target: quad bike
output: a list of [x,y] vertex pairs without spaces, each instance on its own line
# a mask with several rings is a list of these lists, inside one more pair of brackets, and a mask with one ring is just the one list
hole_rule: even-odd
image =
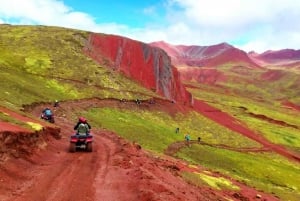
[[70,152],[76,152],[77,149],[82,149],[89,152],[92,152],[92,148],[93,136],[90,134],[86,135],[82,135],[77,134],[70,136],[70,146],[69,148]]
[[54,116],[52,115],[48,116],[44,114],[42,114],[41,117],[41,119],[43,119],[51,123],[55,123]]

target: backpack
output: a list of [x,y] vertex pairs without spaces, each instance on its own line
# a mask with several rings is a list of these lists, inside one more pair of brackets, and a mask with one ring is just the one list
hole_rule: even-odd
[[84,135],[88,134],[89,130],[88,125],[83,123],[80,123],[77,129],[77,133],[80,135]]

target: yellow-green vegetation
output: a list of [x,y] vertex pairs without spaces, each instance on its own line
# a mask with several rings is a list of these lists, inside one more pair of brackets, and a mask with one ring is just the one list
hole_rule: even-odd
[[[114,71],[98,64],[84,54],[83,50],[90,34],[83,31],[55,27],[33,26],[20,26],[0,25],[0,104],[15,110],[20,109],[23,104],[29,104],[37,102],[50,102],[57,100],[79,99],[93,97],[103,98],[134,99],[138,96],[141,99],[158,95],[142,87],[137,83]],[[299,149],[299,129],[291,127],[284,127],[253,117],[250,113],[264,115],[271,119],[285,122],[299,127],[300,123],[299,113],[280,106],[280,99],[288,99],[300,104],[299,91],[294,89],[299,82],[299,74],[291,71],[278,81],[270,82],[262,82],[259,78],[266,70],[253,70],[246,68],[231,69],[233,64],[228,63],[218,69],[229,76],[226,83],[219,83],[215,86],[208,86],[201,84],[189,83],[198,87],[189,89],[195,98],[204,100],[216,107],[231,114],[253,129],[261,133],[272,142],[285,145],[295,150]],[[85,115],[92,123],[94,127],[100,127],[108,129],[129,140],[137,142],[145,149],[149,149],[158,153],[163,153],[168,146],[175,142],[184,140],[184,134],[189,133],[193,141],[199,137],[207,144],[221,144],[236,148],[251,147],[261,147],[259,144],[208,119],[198,113],[178,114],[173,117],[161,111],[150,111],[142,110],[138,106],[134,109],[94,108],[84,112],[76,111]],[[194,144],[190,147],[182,150],[176,155],[196,165],[202,165],[210,169],[219,171],[266,192],[273,192],[283,200],[300,200],[299,164],[294,164],[274,154],[256,154],[235,152],[214,147]],[[208,174],[197,174],[183,173],[185,178],[197,184],[209,185],[218,189],[238,189],[226,179],[213,177]],[[0,120],[23,126],[34,131],[41,129],[40,125],[30,122],[21,122],[5,114],[0,112]],[[181,128],[179,134],[174,133],[177,127]]]
[[43,126],[37,123],[31,122],[27,122],[27,124],[31,126],[35,131],[39,131],[43,129]]
[[62,100],[86,98],[90,97],[109,98],[116,98],[135,99],[137,94],[142,98],[157,96],[150,90],[144,88],[139,84],[108,68],[101,66],[84,54],[83,49],[88,39],[89,33],[77,30],[55,27],[33,26],[22,26],[0,25],[0,47],[1,45],[0,54],[0,101],[6,105],[10,105],[20,107],[24,104],[29,104],[35,102],[46,102],[56,100]]
[[274,193],[279,196],[283,200],[300,200],[300,183],[298,178],[300,173],[300,168],[298,163],[293,163],[278,155],[270,153],[260,154],[243,153],[201,145],[193,145],[193,148],[186,148],[178,152],[177,156],[186,160],[193,164],[199,164],[215,171],[219,171],[236,179],[247,183],[248,185],[253,186],[266,192]]
[[[42,126],[38,124],[31,122],[24,122],[19,120],[15,118],[10,116],[9,114],[5,113],[4,113],[0,111],[0,120],[4,122],[8,122],[12,124],[16,124],[15,125],[23,127],[28,129],[31,130],[35,131],[43,129],[42,128]],[[21,113],[20,115],[22,115]]]
[[[246,68],[244,65],[239,67],[223,68],[217,68],[223,73],[224,73],[227,79],[226,82],[218,83],[224,88],[229,89],[236,94],[240,96],[245,96],[255,98],[262,98],[265,100],[271,100],[275,102],[279,100],[287,100],[292,98],[300,104],[299,99],[300,101],[299,95],[296,89],[299,84],[299,79],[300,71],[296,71],[292,69],[279,67],[276,69],[271,70],[267,69],[260,69]],[[231,66],[237,66],[236,64]]]
[[[279,144],[285,145],[291,149],[300,151],[299,149],[300,145],[300,138],[299,134],[300,122],[300,116],[299,112],[288,109],[277,104],[277,103],[270,100],[266,101],[260,101],[253,99],[250,97],[234,95],[234,92],[224,93],[224,89],[216,88],[209,86],[204,86],[196,85],[200,88],[196,89],[191,89],[189,90],[195,97],[200,99],[205,100],[210,104],[232,115],[236,118],[240,120],[249,127],[254,130],[262,134],[269,140],[274,143]],[[257,118],[250,114],[258,115],[262,115],[267,118]],[[274,123],[275,121],[284,123],[287,125],[281,125]]]
[[[172,143],[178,141],[183,141],[186,133],[190,134],[192,140],[196,140],[200,136],[205,143],[216,144],[222,144],[234,147],[259,147],[259,144],[251,140],[221,126],[197,113],[193,112],[186,114],[178,114],[174,118],[163,112],[153,112],[142,110],[137,107],[135,110],[104,108],[91,109],[86,113],[84,115],[91,119],[95,124],[113,131],[126,138],[132,141],[135,141],[139,143],[145,148],[154,150],[158,152],[162,152]],[[180,134],[175,134],[175,128],[180,127]]]
[[233,190],[238,191],[240,188],[232,183],[230,180],[226,179],[223,177],[217,177],[209,175],[204,173],[192,172],[183,172],[182,174],[184,178],[198,186],[204,186],[209,185],[209,186],[218,190]]
[[[228,79],[224,82],[220,82],[216,85],[208,85],[192,82],[186,83],[190,86],[195,86],[188,89],[195,98],[207,101],[211,105],[221,110],[230,114],[254,131],[261,134],[270,141],[274,143],[283,145],[288,148],[300,153],[300,138],[299,134],[300,122],[300,115],[298,111],[292,110],[282,106],[281,100],[292,100],[299,104],[299,94],[297,88],[297,83],[299,83],[299,71],[293,71],[286,69],[273,73],[279,75],[277,79],[271,80],[263,80],[260,76],[268,71],[264,69],[232,68],[227,66],[219,69]],[[193,145],[193,149],[182,149],[177,156],[193,163],[203,165],[210,169],[219,171],[264,191],[277,194],[282,200],[300,200],[300,183],[297,178],[300,172],[299,164],[288,161],[274,154],[243,153],[205,146]]]
[[300,154],[300,139],[299,132],[300,132],[299,128],[295,128],[287,126],[274,124],[252,117],[240,115],[239,118],[240,119],[247,123],[248,127],[249,127],[254,130],[258,130],[261,133],[270,141],[274,143],[284,145],[287,147],[296,151]]

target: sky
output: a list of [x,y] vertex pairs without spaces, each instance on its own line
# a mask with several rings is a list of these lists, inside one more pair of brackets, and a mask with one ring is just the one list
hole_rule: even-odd
[[202,46],[213,45],[225,42],[245,51],[254,51],[261,53],[268,50],[291,49],[300,49],[300,0],[85,0],[0,0],[0,23],[5,23],[17,25],[41,25],[58,26],[83,30],[101,33],[121,35],[129,38],[147,43],[157,41],[163,41],[175,45],[195,45]]

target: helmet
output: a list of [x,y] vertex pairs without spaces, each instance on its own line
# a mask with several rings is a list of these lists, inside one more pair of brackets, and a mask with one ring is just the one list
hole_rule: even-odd
[[86,123],[86,119],[83,117],[79,117],[79,122],[84,123]]

